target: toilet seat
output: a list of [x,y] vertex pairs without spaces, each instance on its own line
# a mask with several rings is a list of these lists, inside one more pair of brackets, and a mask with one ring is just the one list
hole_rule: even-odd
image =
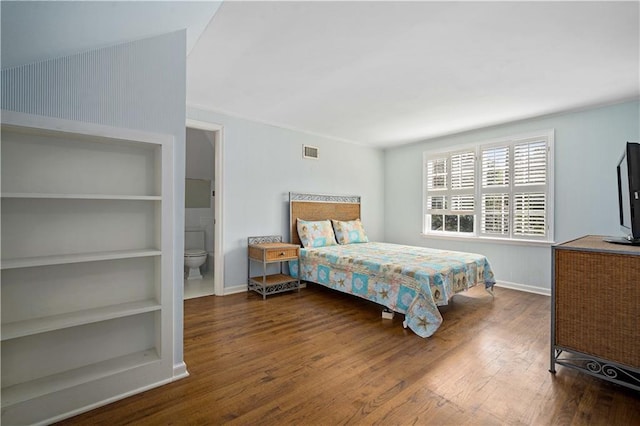
[[187,257],[199,257],[205,255],[206,255],[206,251],[198,249],[186,249],[185,252],[184,256]]

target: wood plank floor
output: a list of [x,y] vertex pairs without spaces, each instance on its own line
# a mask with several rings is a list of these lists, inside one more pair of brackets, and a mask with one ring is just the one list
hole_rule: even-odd
[[550,298],[497,287],[495,300],[480,287],[454,297],[454,303],[443,311],[444,323],[434,336],[424,340],[402,326],[403,315],[398,315],[392,320],[381,320],[380,307],[363,300],[311,285],[301,291],[272,296],[265,301],[256,294],[240,294],[221,297],[212,296],[185,301],[185,338],[184,355],[190,374],[188,378],[128,398],[65,421],[60,424],[145,425],[205,425],[214,424],[251,425],[294,424],[298,425],[371,424],[400,425],[640,425],[640,393],[560,366],[556,375],[549,374]]

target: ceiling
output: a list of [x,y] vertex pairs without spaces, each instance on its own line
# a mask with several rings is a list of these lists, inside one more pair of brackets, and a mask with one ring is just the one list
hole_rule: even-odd
[[640,2],[538,2],[397,2],[393,1],[291,2],[265,1],[187,2],[60,2],[2,1],[2,67],[14,66],[187,28],[187,105],[340,140],[384,148],[526,118],[638,98],[640,94]]

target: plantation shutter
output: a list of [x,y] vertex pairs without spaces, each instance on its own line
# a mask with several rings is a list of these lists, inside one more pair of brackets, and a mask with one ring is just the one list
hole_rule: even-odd
[[466,152],[455,154],[451,156],[451,189],[473,189],[474,185],[474,178],[475,170],[474,163],[475,155],[473,151]]
[[514,147],[514,215],[513,230],[514,236],[523,237],[544,237],[547,232],[547,190],[548,150],[546,140],[530,140],[516,143]]
[[482,149],[482,178],[483,188],[502,187],[508,187],[510,179],[509,178],[509,166],[510,162],[508,146],[501,146],[497,147],[493,147]]
[[484,234],[498,236],[509,236],[510,209],[510,159],[510,147],[507,145],[485,147],[481,151],[481,174],[482,178],[481,201],[482,202],[480,232]]
[[427,160],[426,168],[427,184],[427,211],[431,213],[437,211],[441,213],[473,214],[475,206],[475,154],[473,150],[450,154],[445,157]]
[[427,161],[427,189],[431,191],[432,190],[437,190],[446,189],[447,187],[446,183],[447,179],[447,163],[446,158],[438,158]]
[[486,234],[503,235],[509,235],[509,194],[503,193],[499,193],[495,194],[482,194],[481,232]]
[[514,193],[514,234],[522,236],[544,236],[546,232],[546,195],[543,193]]
[[547,176],[547,146],[545,140],[528,143],[516,144],[514,148],[514,181],[515,185],[546,184]]
[[554,131],[550,130],[509,138],[502,138],[490,143],[463,147],[447,152],[423,153],[423,176],[424,192],[423,205],[425,234],[439,234],[523,240],[553,242],[553,157]]
[[450,210],[458,214],[474,214],[475,204],[475,151],[467,151],[458,153],[451,154],[451,195]]
[[448,209],[448,200],[444,191],[447,191],[447,178],[448,174],[447,159],[446,157],[428,159],[426,168],[427,184],[427,203],[426,207],[427,211],[431,213]]

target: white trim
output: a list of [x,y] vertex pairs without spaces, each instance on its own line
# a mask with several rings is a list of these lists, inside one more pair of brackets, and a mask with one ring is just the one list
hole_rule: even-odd
[[172,380],[174,381],[179,380],[185,378],[189,376],[189,372],[188,372],[186,363],[185,362],[181,362],[173,365],[173,375]]
[[232,294],[242,293],[243,292],[247,292],[248,290],[247,284],[240,284],[242,285],[238,285],[231,287],[225,287],[224,290],[224,296]]
[[186,121],[186,127],[192,128],[196,128],[201,130],[214,131],[220,131],[224,128],[222,125],[205,121],[191,119],[187,118]]
[[547,168],[548,166],[547,192],[548,196],[547,205],[547,224],[548,228],[547,232],[548,236],[548,240],[553,241],[555,238],[555,194],[554,190],[555,186],[555,166],[554,168],[555,160],[555,129],[547,129],[547,146],[549,151]]
[[186,118],[186,127],[215,132],[214,151],[214,190],[215,194],[214,201],[214,259],[213,263],[214,275],[214,295],[224,295],[224,275],[223,214],[223,187],[223,164],[224,126],[214,123],[190,119]]
[[110,398],[105,399],[95,403],[89,404],[80,408],[73,410],[64,413],[44,420],[33,425],[49,425],[56,422],[73,417],[78,415],[112,403],[155,388],[168,384],[175,380],[171,378],[158,381],[151,384],[134,389],[134,390],[123,393]]
[[421,233],[420,236],[424,238],[429,238],[453,241],[459,241],[495,244],[516,245],[527,246],[550,247],[554,245],[555,241],[528,240],[524,239],[517,239],[495,238],[480,236],[460,236],[456,234],[442,232],[444,233],[430,234]]
[[[497,287],[510,289],[530,293],[537,294],[545,296],[551,296],[551,291],[550,289],[534,286],[504,281],[497,281],[495,285]],[[499,298],[499,295],[495,296]]]
[[53,117],[30,114],[7,110],[1,110],[0,114],[3,126],[12,126],[23,127],[31,129],[40,129],[46,132],[57,132],[79,134],[91,137],[101,137],[111,139],[117,139],[134,140],[137,142],[149,143],[157,145],[170,144],[174,143],[174,136],[169,134],[164,134],[134,129],[124,128],[100,124],[70,120]]

